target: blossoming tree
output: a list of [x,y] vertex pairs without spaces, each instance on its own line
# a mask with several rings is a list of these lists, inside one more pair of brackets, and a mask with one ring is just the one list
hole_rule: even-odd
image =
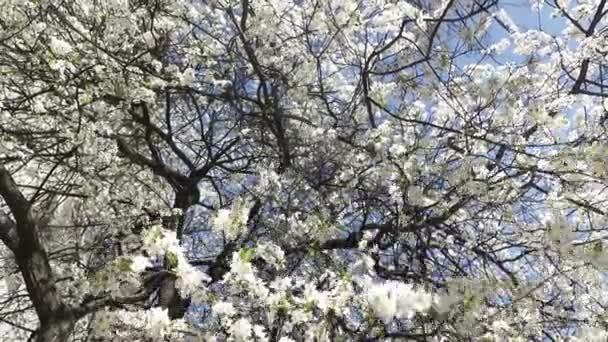
[[608,9],[605,0],[549,0],[518,3],[532,20],[517,21],[516,9],[497,0],[1,0],[0,23],[0,256],[0,332],[10,341],[356,341],[379,340],[446,341],[604,341],[608,336],[606,267],[608,156],[608,84],[606,80]]

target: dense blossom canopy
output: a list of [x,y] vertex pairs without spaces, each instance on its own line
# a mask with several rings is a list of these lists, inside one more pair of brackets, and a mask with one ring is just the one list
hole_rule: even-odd
[[606,280],[608,224],[608,67],[608,4],[603,0],[248,0],[0,0],[0,331],[3,340],[48,342],[97,341],[605,341],[608,337],[608,284]]

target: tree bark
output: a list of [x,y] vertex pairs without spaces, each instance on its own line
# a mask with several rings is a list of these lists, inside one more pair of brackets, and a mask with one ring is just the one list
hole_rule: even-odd
[[[176,277],[170,273],[163,279],[159,289],[159,305],[163,308],[168,310],[168,316],[172,319],[176,319],[183,318],[187,311],[190,304],[190,300],[181,296],[176,286]],[[185,222],[185,213],[188,208],[198,201],[199,194],[195,184],[176,194],[175,205],[174,207],[179,209],[183,212],[178,216],[172,216],[168,219],[162,221],[165,229],[176,232],[177,237],[181,243]],[[165,259],[165,268],[169,269],[171,266]]]
[[176,286],[176,278],[172,275],[168,275],[163,281],[160,286],[159,293],[159,303],[161,307],[168,310],[168,316],[172,319],[176,319],[183,318],[189,306],[189,301],[181,296]]
[[36,342],[64,342],[68,340],[73,330],[76,321],[67,319],[65,320],[54,320],[41,325],[39,329],[36,334]]
[[39,238],[39,226],[32,212],[31,204],[22,194],[7,169],[0,165],[0,195],[5,201],[12,213],[16,222],[12,222],[6,215],[0,215],[3,232],[0,237],[12,251],[24,280],[27,290],[40,322],[40,326],[36,334],[36,341],[43,342],[66,341],[71,333],[76,320],[71,311],[62,301],[57,291],[56,280],[50,265],[47,254]]

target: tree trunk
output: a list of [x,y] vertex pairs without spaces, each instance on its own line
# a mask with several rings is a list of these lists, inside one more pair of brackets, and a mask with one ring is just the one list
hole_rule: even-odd
[[36,333],[36,342],[63,342],[68,340],[76,321],[72,313],[61,299],[56,286],[56,279],[50,265],[48,256],[40,240],[38,223],[34,217],[30,203],[23,195],[7,170],[0,163],[0,195],[6,202],[15,218],[16,224],[5,217],[2,222],[3,226],[7,232],[1,236],[6,244],[13,252],[26,286],[28,294],[36,311],[40,324],[39,328]]
[[[167,276],[163,279],[159,289],[159,303],[161,307],[168,310],[168,316],[172,319],[178,319],[183,318],[189,307],[190,300],[181,296],[176,286],[176,277],[172,274]],[[176,232],[177,237],[181,242],[185,221],[185,211],[191,206],[194,199],[198,200],[198,192],[188,191],[184,193],[178,193],[176,197],[176,203],[175,207],[182,210],[182,215],[172,216],[163,221],[164,228]],[[172,267],[176,265],[170,265],[165,259],[165,268],[169,270]]]
[[175,285],[176,279],[174,275],[169,275],[163,280],[159,290],[159,303],[161,307],[167,309],[169,318],[176,319],[183,318],[188,308],[189,300],[183,299]]
[[73,330],[75,323],[73,320],[56,320],[42,324],[38,330],[36,336],[36,342],[64,342],[68,340]]
[[15,254],[27,287],[30,298],[34,305],[40,322],[40,326],[36,334],[36,342],[62,342],[67,341],[73,329],[76,320],[71,313],[60,299],[57,291],[54,277],[52,273],[45,254],[39,249],[30,250],[23,246],[19,250],[26,253]]

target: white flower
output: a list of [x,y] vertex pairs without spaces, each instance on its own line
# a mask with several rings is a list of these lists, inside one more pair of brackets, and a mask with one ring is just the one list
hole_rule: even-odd
[[47,24],[43,22],[40,22],[33,25],[32,26],[32,30],[33,28],[34,32],[40,33],[45,31],[47,27]]
[[367,300],[376,315],[387,324],[394,318],[396,311],[396,302],[391,299],[389,290],[386,286],[380,285],[372,286],[367,292]]
[[400,4],[400,6],[404,14],[411,19],[413,18],[417,18],[419,15],[420,11],[421,10],[406,2]]
[[251,336],[252,330],[252,326],[250,322],[245,318],[241,318],[236,321],[230,326],[229,331],[231,336],[234,341],[249,341]]
[[[515,45],[513,51],[518,54],[525,55],[536,53],[540,52],[542,47],[548,47],[552,41],[552,37],[544,32],[532,30],[525,32],[518,32],[513,34],[512,37]],[[544,52],[548,51],[542,50]]]
[[136,273],[140,273],[144,271],[147,267],[151,267],[152,265],[149,259],[148,258],[141,255],[136,255],[131,258],[132,261],[131,266],[131,270]]
[[[409,299],[411,303],[412,308],[417,312],[423,312],[429,309],[433,302],[433,298],[431,294],[425,292],[419,291],[415,291],[417,292],[412,291],[412,297]],[[407,297],[403,296],[401,300],[407,300]]]
[[218,210],[214,219],[213,218],[213,223],[214,227],[221,231],[223,227],[228,226],[231,222],[231,211],[228,209],[222,209]]
[[280,291],[284,291],[291,287],[292,281],[291,277],[287,277],[281,278],[282,277],[277,277],[270,283],[269,287],[275,290]]
[[292,324],[298,324],[303,323],[309,321],[312,317],[312,312],[308,310],[299,309],[295,309],[290,312],[291,320]]
[[309,283],[305,285],[303,296],[303,302],[307,304],[312,303],[314,304],[326,314],[330,307],[330,301],[329,294],[325,292],[318,291],[313,284]]
[[254,335],[255,336],[257,341],[263,342],[268,341],[268,337],[263,326],[259,325],[254,325],[253,329]]
[[259,298],[264,299],[262,298],[267,298],[270,293],[270,291],[262,280],[258,278],[254,278],[252,282],[251,280],[249,285],[251,289],[252,294],[253,294]]
[[32,109],[34,113],[43,113],[47,110],[46,109],[43,102],[38,98],[36,98],[33,102]]
[[434,308],[437,312],[441,314],[446,313],[450,311],[453,305],[460,302],[461,298],[459,296],[446,294],[446,295],[438,297],[435,297],[433,302],[434,306]]
[[181,249],[179,246],[179,241],[176,236],[176,232],[165,230],[160,225],[156,225],[145,231],[143,240],[144,244],[144,249],[152,256],[158,256],[163,255],[167,252],[173,252],[175,253]]
[[162,336],[168,333],[171,327],[171,320],[168,316],[168,310],[156,307],[146,311],[146,330],[150,331],[150,334],[154,336]]
[[146,31],[142,36],[142,37],[148,48],[153,48],[155,45],[156,44],[153,33],[149,31]]
[[253,283],[255,281],[255,277],[253,268],[250,262],[244,261],[241,257],[239,252],[234,252],[230,267],[230,274],[234,275],[237,279]]
[[237,313],[232,303],[228,302],[221,301],[216,303],[212,306],[212,311],[216,314],[222,316],[233,316]]
[[184,86],[190,86],[194,83],[195,77],[195,72],[192,68],[188,68],[180,75],[179,76],[180,84]]
[[209,276],[203,272],[197,269],[188,263],[187,259],[183,256],[182,252],[178,257],[178,262],[176,270],[177,278],[177,285],[180,290],[182,294],[191,295],[201,289],[203,284],[211,280]]
[[550,240],[554,243],[558,245],[566,246],[571,242],[576,239],[576,234],[565,218],[556,211],[552,216],[553,217],[546,220],[546,224],[548,225],[548,229],[547,233]]
[[508,38],[504,38],[493,44],[486,49],[486,52],[489,53],[500,54],[507,50],[510,47],[511,43]]
[[295,340],[288,337],[284,337],[286,336],[282,337],[281,337],[278,342],[295,342]]
[[606,341],[608,338],[608,330],[588,326],[584,326],[580,328],[576,338],[574,341],[587,342],[595,342]]
[[[151,63],[153,67],[156,72],[160,72],[161,71],[163,66],[162,62],[161,62],[157,60],[153,60]],[[164,80],[159,80],[162,81],[163,85],[167,83],[164,82]],[[155,81],[156,83],[160,83],[159,81]]]
[[324,292],[317,292],[316,295],[316,304],[319,309],[324,313],[327,314],[327,313],[331,307],[331,302],[328,294]]
[[[366,254],[362,254],[359,259],[352,263],[351,268],[351,272],[354,274],[360,275],[369,274],[370,271],[372,271],[375,264],[375,262],[373,258]],[[362,240],[365,241],[369,241],[366,239]]]
[[393,155],[398,156],[403,154],[407,152],[407,148],[404,144],[400,143],[395,143],[389,147],[389,152]]
[[224,233],[228,239],[235,239],[243,232],[246,227],[248,215],[249,215],[250,205],[244,201],[240,200],[234,202],[231,209],[222,209],[218,210],[215,217],[212,222],[213,228],[215,231]]
[[52,52],[57,55],[62,56],[66,55],[73,51],[73,50],[72,46],[68,43],[62,40],[55,37],[52,37],[50,41],[49,46]]
[[506,331],[507,332],[511,331],[511,329],[508,323],[509,322],[507,322],[503,320],[497,320],[492,323],[492,329],[496,332]]
[[259,242],[256,248],[256,254],[270,264],[280,269],[280,268],[284,267],[285,263],[285,255],[283,250],[277,245],[271,242]]
[[371,285],[367,293],[367,299],[370,306],[379,318],[387,324],[394,318],[401,319],[411,319],[416,313],[425,311],[429,309],[433,302],[433,297],[428,293],[421,291],[415,291],[411,284],[406,284],[396,281],[386,281],[386,282]]
[[135,100],[150,103],[154,103],[156,99],[157,94],[153,90],[148,88],[149,87],[139,87],[136,89],[134,89],[131,95],[134,101]]
[[426,206],[430,205],[434,203],[431,199],[426,196],[425,195],[422,188],[418,186],[410,186],[407,191],[408,199],[410,203],[418,206]]

